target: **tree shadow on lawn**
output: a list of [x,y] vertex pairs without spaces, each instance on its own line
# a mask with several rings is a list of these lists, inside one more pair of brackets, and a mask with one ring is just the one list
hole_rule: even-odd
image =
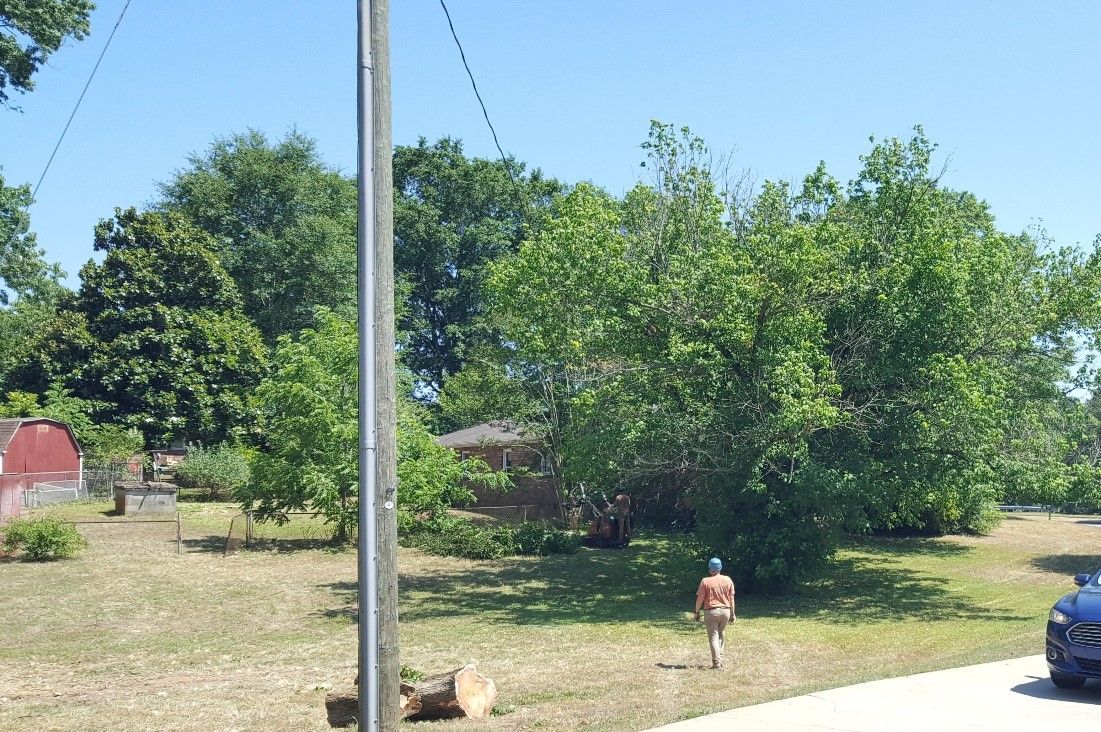
[[1079,554],[1057,554],[1034,557],[1030,562],[1034,567],[1042,571],[1066,575],[1070,577],[1080,573],[1094,573],[1101,565],[1101,556],[1095,554],[1091,555]]
[[[582,550],[576,555],[501,560],[497,563],[468,563],[461,569],[399,575],[401,618],[412,621],[445,616],[478,616],[523,625],[637,622],[686,629],[686,613],[693,611],[696,587],[704,572],[697,556],[682,544],[667,538],[634,543],[624,550]],[[948,620],[953,619],[1020,620],[1027,618],[976,605],[971,598],[952,592],[948,580],[907,568],[891,557],[918,553],[950,555],[967,551],[966,547],[922,539],[875,541],[875,549],[862,542],[858,545],[875,556],[845,556],[832,560],[822,578],[780,593],[745,593],[738,596],[738,611],[746,617],[813,618],[830,623],[855,624],[888,619]],[[322,611],[322,616],[356,618],[356,586],[353,581],[324,585],[342,598],[345,606]]]

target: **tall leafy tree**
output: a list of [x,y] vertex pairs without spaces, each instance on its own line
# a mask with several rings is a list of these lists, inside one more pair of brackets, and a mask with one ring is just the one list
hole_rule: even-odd
[[255,323],[271,346],[280,335],[293,334],[313,323],[313,313],[319,305],[348,316],[354,312],[356,299],[356,184],[322,162],[313,140],[296,132],[273,144],[261,132],[251,131],[216,140],[204,154],[191,156],[188,167],[161,186],[161,208],[180,213],[211,236],[213,248],[243,295],[245,312]]
[[213,252],[209,237],[176,214],[140,213],[131,208],[96,226],[95,250],[105,252],[102,264],[91,261],[81,269],[82,286],[77,294],[66,299],[17,371],[17,381],[27,390],[40,393],[56,381],[80,397],[95,402],[94,420],[138,428],[153,445],[177,437],[210,443],[221,442],[254,424],[248,397],[266,369],[266,352],[259,334],[242,312],[240,294]]
[[435,396],[449,375],[457,373],[472,350],[497,339],[482,319],[485,309],[483,290],[488,264],[516,250],[526,233],[536,229],[561,187],[556,181],[544,178],[538,169],[525,175],[523,165],[512,160],[505,162],[466,157],[459,140],[444,138],[431,145],[422,138],[416,146],[396,147],[394,157],[395,213],[395,271],[409,289],[406,307],[398,325],[408,339],[403,345],[405,362],[415,373],[425,394]]
[[52,53],[58,50],[67,37],[82,41],[89,31],[89,15],[96,6],[89,0],[5,0],[0,6],[0,105],[11,107],[10,94],[12,90],[23,93],[34,89],[33,75]]
[[[246,508],[254,508],[260,520],[278,520],[286,511],[319,510],[335,526],[338,539],[350,536],[356,520],[358,493],[358,342],[354,323],[320,310],[317,327],[303,330],[296,339],[282,338],[276,351],[273,371],[257,390],[261,419],[263,449],[253,457],[251,484],[238,493]],[[456,452],[437,444],[427,429],[424,409],[405,396],[398,402],[398,507],[403,526],[411,523],[415,514],[439,510],[456,501],[474,498],[462,481],[469,479],[499,483],[483,462],[477,460],[459,461]]]
[[983,529],[994,501],[1021,482],[1044,480],[1065,470],[1068,442],[1045,444],[1063,417],[1061,384],[1074,364],[1074,344],[1097,329],[1101,261],[1096,252],[1047,251],[1037,240],[998,232],[985,206],[973,196],[944,188],[930,165],[933,147],[922,135],[877,143],[864,159],[864,170],[846,189],[819,167],[798,190],[767,182],[748,204],[731,208],[711,173],[702,141],[657,124],[647,145],[655,179],[619,200],[581,185],[557,207],[556,215],[514,255],[493,265],[488,287],[503,337],[501,373],[544,395],[537,419],[554,426],[565,478],[605,484],[629,479],[638,488],[672,485],[696,512],[702,542],[734,558],[743,582],[781,583],[809,575],[829,555],[836,530],[909,528],[934,532]]

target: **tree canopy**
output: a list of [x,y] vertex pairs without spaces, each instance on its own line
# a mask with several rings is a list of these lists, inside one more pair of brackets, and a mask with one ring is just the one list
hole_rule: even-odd
[[458,372],[468,355],[480,345],[497,341],[482,319],[485,310],[483,291],[488,263],[515,251],[526,234],[537,227],[562,185],[535,170],[525,176],[523,164],[465,157],[460,141],[445,137],[431,145],[423,137],[416,146],[398,146],[394,154],[395,212],[395,273],[409,292],[397,327],[406,335],[402,355],[428,393],[435,395],[449,376]]
[[63,43],[69,37],[78,40],[84,39],[90,30],[89,17],[96,5],[90,0],[5,0],[0,6],[0,105],[11,107],[10,96],[11,90],[23,93],[34,89],[33,75]]
[[209,237],[175,214],[139,213],[131,208],[96,226],[95,248],[105,253],[102,264],[91,261],[82,268],[80,292],[64,299],[56,315],[40,333],[14,378],[26,390],[41,394],[54,382],[95,403],[95,420],[138,428],[154,445],[178,437],[218,443],[254,423],[248,396],[266,370],[266,355],[260,336],[241,311],[241,299],[233,282],[212,251]]
[[30,219],[27,210],[31,202],[30,186],[8,187],[0,174],[0,388],[5,385],[9,374],[24,356],[35,335],[52,316],[58,300],[64,290],[59,281],[63,274],[57,265],[47,263],[34,235],[30,228]]
[[985,205],[971,194],[946,189],[930,165],[934,148],[919,130],[910,141],[890,139],[874,144],[857,179],[843,187],[821,166],[794,192],[787,184],[767,183],[749,200],[727,197],[709,168],[707,148],[689,133],[656,124],[647,147],[654,178],[619,201],[588,185],[579,185],[517,254],[492,265],[489,285],[494,314],[504,336],[500,373],[540,384],[542,424],[553,424],[566,479],[600,484],[631,479],[637,487],[670,486],[696,513],[702,542],[738,560],[744,582],[782,582],[808,575],[831,552],[833,531],[903,528],[933,532],[983,529],[994,501],[1023,478],[1038,480],[1065,467],[1066,452],[1028,448],[1024,442],[1058,421],[1052,411],[1074,364],[1073,342],[1098,326],[1101,258],[1069,249],[1052,251],[1031,236],[999,233]]
[[[318,313],[318,327],[303,330],[296,339],[283,336],[276,351],[273,370],[257,390],[263,449],[253,457],[251,484],[238,493],[246,508],[254,509],[259,520],[277,520],[287,511],[318,510],[336,526],[339,538],[351,535],[358,511],[358,338],[354,323],[323,310]],[[454,451],[438,444],[428,431],[423,408],[411,401],[409,377],[398,404],[398,484],[397,503],[401,522],[409,525],[417,514],[442,510],[456,501],[474,499],[462,480],[467,479],[501,483],[481,460],[460,461]]]
[[354,312],[356,299],[356,183],[323,164],[312,139],[293,132],[274,145],[261,132],[251,131],[215,140],[204,154],[191,156],[189,166],[161,186],[161,209],[178,212],[212,237],[211,246],[243,295],[245,313],[251,318],[271,346],[281,334],[293,334],[313,324],[314,309],[322,306],[349,317]]

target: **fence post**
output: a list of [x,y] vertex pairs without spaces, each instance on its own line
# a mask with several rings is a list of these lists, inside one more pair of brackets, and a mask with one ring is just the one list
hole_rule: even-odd
[[181,512],[177,509],[176,516],[176,527],[177,553],[178,555],[182,553],[182,539],[181,516]]

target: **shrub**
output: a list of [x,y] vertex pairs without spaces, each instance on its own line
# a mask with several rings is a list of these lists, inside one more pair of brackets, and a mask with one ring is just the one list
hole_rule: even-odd
[[581,537],[577,533],[558,529],[554,529],[545,535],[543,549],[540,553],[545,555],[552,554],[575,554],[579,549],[581,545]]
[[572,554],[576,552],[580,546],[580,538],[577,534],[559,529],[548,522],[526,522],[517,527],[515,534],[515,543],[517,547],[517,553],[529,555]]
[[209,490],[211,498],[235,493],[249,482],[250,472],[247,460],[240,451],[228,445],[223,444],[214,447],[190,446],[186,458],[175,467],[174,473],[176,481],[183,488],[197,488]]
[[458,518],[442,512],[414,525],[413,529],[407,533],[402,542],[408,546],[414,546],[433,554],[474,559],[493,559],[515,554],[516,550],[514,531],[511,526],[485,527],[479,526],[468,520]]
[[74,525],[54,518],[43,517],[35,519],[15,519],[6,526],[4,545],[6,550],[13,552],[21,551],[26,558],[35,561],[47,561],[70,558],[87,544]]

